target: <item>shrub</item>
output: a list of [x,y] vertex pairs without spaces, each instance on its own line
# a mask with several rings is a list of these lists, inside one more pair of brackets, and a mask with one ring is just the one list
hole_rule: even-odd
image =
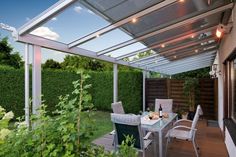
[[[0,104],[8,110],[11,110],[15,113],[16,117],[24,115],[24,69],[17,70],[4,68],[6,69],[0,69],[0,82],[1,80],[0,89]],[[71,82],[80,78],[73,72],[64,71],[58,70],[42,70],[42,90],[43,98],[47,105],[47,109],[48,113],[52,113],[53,110],[55,110],[55,106],[59,101],[58,97],[61,95],[64,95],[72,90]],[[142,72],[119,72],[118,79],[119,82],[118,87],[118,93],[119,100],[123,102],[124,108],[126,112],[138,113],[141,108],[142,100]],[[102,110],[111,111],[111,106],[110,106],[113,101],[113,72],[89,72],[91,79],[87,82],[94,85],[89,90],[93,98],[92,102],[97,110]],[[30,83],[30,92],[31,90],[31,81]]]
[[[93,121],[90,117],[91,111],[93,109],[93,105],[91,103],[92,97],[87,91],[92,85],[85,84],[85,80],[90,76],[80,73],[80,79],[73,82],[74,88],[72,94],[61,97],[55,112],[56,117],[52,117],[46,114],[46,106],[42,104],[37,115],[33,116],[33,128],[26,128],[26,125],[17,125],[19,126],[6,136],[5,136],[0,144],[0,156],[9,157],[14,157],[18,156],[27,157],[39,157],[43,156],[62,157],[90,157],[94,156],[107,157],[116,157],[114,156],[123,157],[127,156],[132,157],[136,157],[137,153],[133,146],[133,142],[131,137],[127,138],[122,144],[120,151],[117,153],[112,153],[106,152],[102,149],[97,147],[93,147],[86,142],[94,130],[94,126]],[[0,107],[0,113],[1,117],[5,114],[4,118],[7,117],[4,111]],[[9,114],[8,118],[12,118],[11,114]]]

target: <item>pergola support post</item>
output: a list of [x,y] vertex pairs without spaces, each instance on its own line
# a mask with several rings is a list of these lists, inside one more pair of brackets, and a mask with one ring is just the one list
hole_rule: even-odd
[[146,88],[145,84],[146,86],[146,73],[148,72],[144,71],[143,72],[143,113],[145,110],[146,98],[145,100],[146,94],[145,96],[146,93],[145,88]]
[[33,90],[32,93],[33,93],[32,95],[33,97],[32,98],[33,102],[32,111],[33,114],[38,114],[38,111],[37,111],[41,104],[41,47],[36,45],[33,45],[33,72],[32,89]]
[[117,102],[118,100],[118,65],[117,64],[113,64],[113,102]]
[[29,44],[26,43],[25,46],[25,64],[24,62],[25,70],[25,121],[28,128],[29,128],[30,124],[30,115],[29,100]]

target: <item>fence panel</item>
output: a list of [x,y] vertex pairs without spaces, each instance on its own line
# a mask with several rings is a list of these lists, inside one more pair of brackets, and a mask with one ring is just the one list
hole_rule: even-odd
[[[169,98],[173,99],[173,107],[175,111],[179,108],[180,108],[187,111],[188,107],[186,99],[184,95],[183,90],[184,80],[168,79],[146,79],[146,105],[149,107],[153,107],[155,102],[156,97],[157,98]],[[214,120],[217,119],[217,115],[218,101],[217,97],[218,95],[217,79],[211,79],[206,78],[204,79],[199,79],[199,86],[200,92],[199,97],[197,102],[202,106],[205,118]]]

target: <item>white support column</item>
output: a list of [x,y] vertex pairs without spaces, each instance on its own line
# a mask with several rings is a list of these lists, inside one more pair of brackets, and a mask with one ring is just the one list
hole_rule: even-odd
[[145,110],[145,101],[146,103],[145,94],[145,87],[146,81],[145,83],[146,75],[146,71],[143,71],[143,113]]
[[25,121],[28,128],[29,128],[30,124],[30,117],[29,102],[29,44],[25,44],[25,65],[24,63],[25,69]]
[[118,100],[118,65],[117,64],[113,64],[113,102],[117,102]]
[[33,92],[32,90],[33,96],[32,94],[33,103],[32,110],[33,114],[37,114],[38,113],[37,110],[40,106],[41,104],[41,47],[36,45],[33,45],[33,73],[32,88]]

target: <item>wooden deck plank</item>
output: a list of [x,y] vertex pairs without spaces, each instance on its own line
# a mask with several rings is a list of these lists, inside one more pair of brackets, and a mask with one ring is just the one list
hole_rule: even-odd
[[[203,157],[227,157],[228,155],[226,148],[221,131],[218,127],[211,127],[207,126],[207,122],[204,120],[200,120],[198,123],[198,129],[196,137],[196,140],[200,148],[200,156]],[[193,157],[196,155],[195,154],[192,143],[187,141],[172,140],[174,141],[168,146],[168,150],[167,157],[177,157],[175,156],[184,157]],[[101,146],[102,146],[108,151],[114,150],[114,148],[112,144],[113,140],[113,135],[107,134],[95,140],[91,143]],[[146,153],[146,156],[150,157],[154,156],[153,152],[153,148],[154,144],[152,144],[152,145]]]

